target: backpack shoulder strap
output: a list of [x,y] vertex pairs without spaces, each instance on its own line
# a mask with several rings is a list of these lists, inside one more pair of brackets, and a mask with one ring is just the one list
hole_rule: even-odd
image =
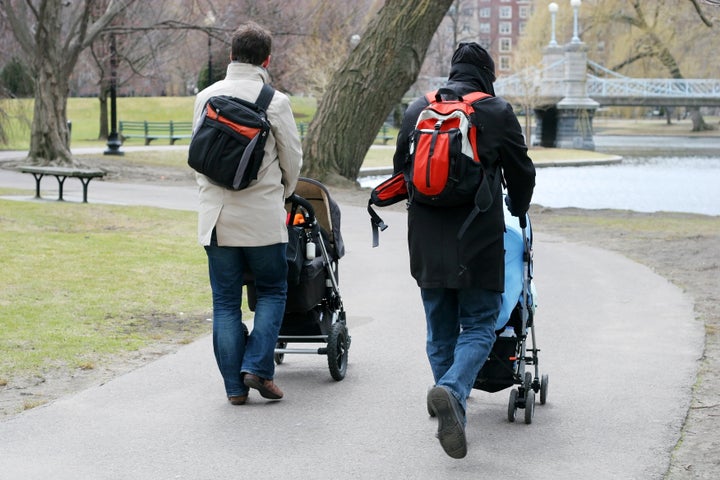
[[489,94],[484,92],[478,91],[464,95],[463,97],[463,101],[469,104],[473,104],[474,102],[493,96]]
[[255,103],[258,107],[264,111],[267,110],[275,92],[274,88],[268,84],[264,83],[262,87],[258,97]]

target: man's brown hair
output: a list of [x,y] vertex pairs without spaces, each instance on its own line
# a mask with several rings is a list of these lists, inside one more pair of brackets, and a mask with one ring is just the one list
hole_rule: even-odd
[[255,65],[260,65],[267,59],[271,52],[272,42],[272,37],[269,31],[255,22],[250,21],[240,26],[234,33],[232,39],[231,60],[243,63],[249,63]]

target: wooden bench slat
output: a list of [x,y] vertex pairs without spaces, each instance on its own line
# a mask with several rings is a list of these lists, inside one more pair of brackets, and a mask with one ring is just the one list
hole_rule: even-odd
[[151,141],[161,138],[168,139],[172,146],[178,139],[188,139],[192,137],[192,122],[188,121],[172,121],[162,122],[140,121],[119,121],[119,132],[122,138],[145,138],[145,145],[149,145]]

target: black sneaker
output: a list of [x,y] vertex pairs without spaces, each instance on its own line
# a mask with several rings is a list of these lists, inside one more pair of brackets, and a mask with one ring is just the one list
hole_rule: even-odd
[[467,449],[464,425],[464,416],[458,402],[450,391],[445,386],[434,386],[428,393],[427,402],[430,408],[438,419],[438,427],[437,436],[443,449],[450,457],[458,459],[466,457]]

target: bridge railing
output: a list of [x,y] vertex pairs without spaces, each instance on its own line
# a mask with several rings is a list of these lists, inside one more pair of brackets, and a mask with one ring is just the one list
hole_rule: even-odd
[[563,97],[565,92],[565,87],[563,79],[544,79],[538,75],[533,76],[525,75],[514,75],[499,79],[493,84],[496,95],[506,97],[518,98],[527,97]]
[[685,98],[689,99],[715,97],[720,96],[720,80],[708,79],[665,79],[621,78],[606,79],[588,75],[587,92],[590,97],[649,97],[656,98],[660,97]]

